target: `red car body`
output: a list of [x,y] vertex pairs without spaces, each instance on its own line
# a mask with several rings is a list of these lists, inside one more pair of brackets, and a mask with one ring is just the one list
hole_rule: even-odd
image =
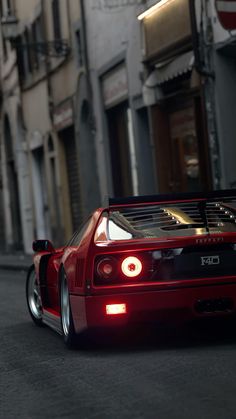
[[[36,241],[34,247],[38,251],[33,258],[36,284],[40,294],[40,322],[48,325],[63,334],[61,308],[63,303],[61,297],[61,277],[65,276],[69,294],[69,307],[74,336],[89,328],[112,326],[125,326],[130,323],[168,319],[174,319],[178,316],[186,318],[192,318],[234,315],[236,303],[236,191],[215,191],[207,194],[199,193],[166,196],[136,197],[110,201],[108,206],[95,211],[80,233],[76,233],[68,245],[55,251],[49,241]],[[28,289],[27,300],[31,315],[35,321],[31,308]]]

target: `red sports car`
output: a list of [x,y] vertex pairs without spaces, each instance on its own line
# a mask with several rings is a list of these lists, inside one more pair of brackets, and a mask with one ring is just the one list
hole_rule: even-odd
[[37,240],[33,243],[34,257],[34,264],[29,270],[26,287],[27,304],[32,318],[37,325],[46,324],[62,334],[67,346],[73,346],[78,336],[83,330],[109,326],[116,327],[139,322],[173,319],[179,315],[189,318],[197,317],[226,316],[235,314],[236,298],[236,190],[203,193],[193,193],[136,197],[120,199],[110,199],[107,207],[97,209],[90,217],[80,230],[75,233],[67,245],[56,250],[48,240]]

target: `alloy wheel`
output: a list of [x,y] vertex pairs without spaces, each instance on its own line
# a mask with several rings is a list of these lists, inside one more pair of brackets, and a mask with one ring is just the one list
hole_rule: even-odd
[[42,317],[42,304],[39,284],[38,286],[36,275],[34,271],[32,271],[29,278],[28,287],[28,299],[29,307],[33,316],[37,319],[41,319]]
[[69,294],[66,277],[65,274],[62,279],[61,288],[61,317],[63,332],[65,336],[68,336],[69,332],[70,324],[70,311]]

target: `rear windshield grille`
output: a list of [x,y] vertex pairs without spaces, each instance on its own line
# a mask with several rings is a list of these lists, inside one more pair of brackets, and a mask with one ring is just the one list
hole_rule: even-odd
[[[132,237],[154,237],[163,236],[163,232],[172,232],[182,230],[201,228],[217,228],[223,231],[236,231],[236,200],[224,202],[213,202],[197,201],[184,203],[155,205],[151,205],[140,207],[133,207],[127,208],[117,211],[114,210],[110,212],[110,221],[121,229],[123,228],[126,232],[130,233]],[[110,238],[115,240],[120,238],[112,237],[112,229],[108,229]]]

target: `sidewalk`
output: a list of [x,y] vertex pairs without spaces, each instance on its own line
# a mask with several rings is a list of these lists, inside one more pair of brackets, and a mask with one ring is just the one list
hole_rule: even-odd
[[32,257],[31,255],[19,254],[20,253],[12,254],[8,254],[0,253],[0,269],[18,270],[22,270],[27,271],[28,269],[32,264]]

